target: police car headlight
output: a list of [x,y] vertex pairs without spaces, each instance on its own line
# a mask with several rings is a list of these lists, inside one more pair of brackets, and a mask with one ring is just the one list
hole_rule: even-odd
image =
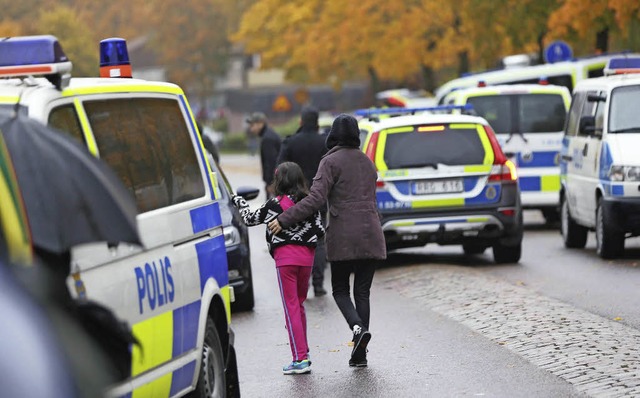
[[227,226],[223,227],[223,231],[225,242],[225,246],[227,247],[239,244],[241,240],[240,234],[238,230],[235,226],[229,225],[231,226]]
[[611,166],[609,173],[609,176],[612,181],[640,181],[640,166]]
[[609,173],[609,178],[613,181],[624,181],[625,177],[624,167],[622,166],[611,166]]
[[639,181],[640,179],[640,167],[636,166],[632,166],[630,167],[626,167],[625,174],[626,179],[629,181]]

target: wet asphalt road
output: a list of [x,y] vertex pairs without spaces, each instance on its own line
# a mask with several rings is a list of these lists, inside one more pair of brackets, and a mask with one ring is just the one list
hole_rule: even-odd
[[[316,298],[311,290],[307,302],[308,333],[313,364],[310,375],[283,376],[280,368],[291,360],[273,262],[266,249],[263,226],[251,228],[252,263],[256,302],[255,311],[233,314],[242,395],[246,397],[350,397],[354,396],[393,397],[415,396],[424,397],[529,397],[640,396],[640,331],[640,308],[636,305],[640,286],[640,245],[637,240],[628,241],[626,258],[615,261],[602,261],[595,256],[592,235],[585,251],[564,250],[558,231],[543,225],[537,213],[531,212],[525,216],[527,224],[521,264],[495,266],[489,249],[484,255],[465,258],[460,247],[428,246],[424,249],[393,253],[383,267],[377,271],[372,292],[371,339],[368,368],[356,369],[348,367],[350,332],[330,295]],[[221,163],[233,186],[251,185],[261,187],[258,158],[240,155],[223,155]],[[261,195],[251,206],[260,205],[265,198]],[[330,274],[328,270],[324,285],[328,290]]]

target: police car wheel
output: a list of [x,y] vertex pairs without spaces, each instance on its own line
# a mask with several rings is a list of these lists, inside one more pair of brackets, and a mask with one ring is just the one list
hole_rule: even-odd
[[544,208],[546,209],[542,209],[542,214],[545,219],[546,224],[553,224],[557,223],[560,219],[560,215],[557,208]]
[[224,367],[224,356],[219,336],[212,319],[208,316],[206,326],[206,331],[202,356],[202,360],[200,374],[195,391],[189,396],[200,398],[221,398],[225,397],[225,389],[226,387]]
[[587,242],[588,230],[587,228],[577,224],[572,218],[569,211],[569,204],[563,196],[561,204],[561,233],[563,238],[564,246],[567,248],[584,248]]
[[619,230],[612,219],[612,216],[603,205],[603,201],[601,197],[598,201],[598,205],[596,211],[596,251],[599,256],[604,259],[612,259],[621,256],[624,251],[624,241],[625,237],[623,232]]
[[521,257],[522,247],[521,242],[516,245],[510,246],[504,245],[500,243],[496,243],[493,247],[493,251],[494,259],[495,263],[501,264],[512,263],[517,263]]
[[477,255],[482,254],[486,250],[486,246],[479,244],[475,242],[467,242],[462,244],[462,247],[465,255],[471,256],[472,255]]
[[236,294],[235,300],[232,304],[232,311],[252,311],[255,305],[254,292],[252,282],[247,288],[245,292],[241,294]]

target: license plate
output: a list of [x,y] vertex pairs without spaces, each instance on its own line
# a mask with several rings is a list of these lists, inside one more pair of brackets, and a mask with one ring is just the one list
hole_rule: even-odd
[[464,189],[462,179],[452,179],[448,180],[422,181],[413,182],[413,194],[420,195],[430,194],[449,193],[454,193],[463,192]]

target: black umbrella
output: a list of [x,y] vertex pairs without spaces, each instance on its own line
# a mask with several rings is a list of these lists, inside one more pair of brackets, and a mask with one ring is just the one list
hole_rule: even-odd
[[137,210],[132,196],[115,174],[105,163],[91,155],[87,149],[69,137],[21,114],[7,111],[0,113],[0,129],[11,157],[24,202],[34,245],[53,253],[64,253],[76,244],[100,241],[112,243],[123,242],[140,243],[136,220]]

